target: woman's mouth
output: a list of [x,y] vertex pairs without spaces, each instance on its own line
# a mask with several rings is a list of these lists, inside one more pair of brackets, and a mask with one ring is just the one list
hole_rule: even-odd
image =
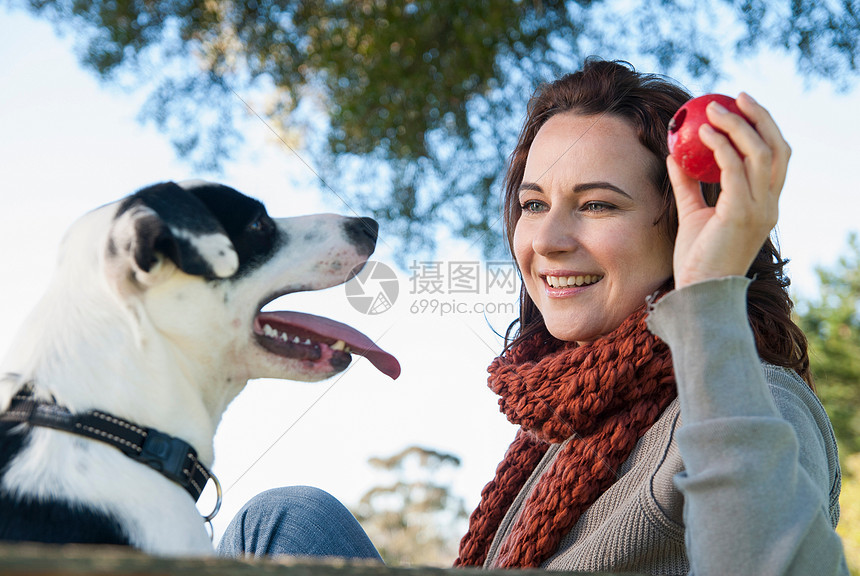
[[548,275],[544,277],[547,285],[552,288],[557,288],[580,287],[593,284],[601,280],[604,277],[600,275],[583,275],[561,276],[552,276]]

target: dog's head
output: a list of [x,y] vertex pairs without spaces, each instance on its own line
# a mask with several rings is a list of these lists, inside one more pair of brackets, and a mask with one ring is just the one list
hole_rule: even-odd
[[260,312],[264,306],[280,296],[295,292],[322,289],[346,282],[376,248],[377,224],[372,219],[321,215],[272,220],[263,204],[226,186],[202,182],[177,184],[170,182],[148,187],[116,204],[103,254],[103,264],[114,290],[143,324],[142,339],[146,340],[149,326],[195,362],[206,364],[229,364],[238,379],[269,377],[311,381],[326,378],[346,368],[353,352],[365,356],[384,373],[396,379],[400,370],[397,361],[356,330],[329,319],[296,312]]

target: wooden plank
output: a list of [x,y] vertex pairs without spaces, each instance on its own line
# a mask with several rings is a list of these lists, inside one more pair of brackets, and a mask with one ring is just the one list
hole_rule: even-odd
[[[275,559],[238,560],[219,558],[165,558],[148,556],[126,548],[99,546],[69,545],[56,545],[28,544],[0,544],[0,573],[4,576],[70,576],[86,574],[96,576],[270,576],[474,576],[478,574],[485,576],[546,576],[547,572],[539,570],[485,570],[424,567],[387,567],[376,563],[347,561],[335,559],[303,559],[286,557]],[[578,573],[582,576],[608,576],[607,573]]]

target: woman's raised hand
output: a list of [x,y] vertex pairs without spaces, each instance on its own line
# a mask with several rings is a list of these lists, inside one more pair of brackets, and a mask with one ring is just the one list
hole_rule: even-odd
[[744,276],[777,221],[779,197],[784,183],[791,150],[768,111],[747,94],[741,93],[735,102],[750,122],[713,102],[706,108],[709,122],[727,134],[721,134],[706,124],[700,126],[699,137],[706,146],[714,151],[715,159],[721,170],[721,192],[715,208],[707,206],[697,181],[684,174],[671,156],[666,160],[677,203],[679,226],[675,244],[673,264],[676,288],[705,280],[734,275]]

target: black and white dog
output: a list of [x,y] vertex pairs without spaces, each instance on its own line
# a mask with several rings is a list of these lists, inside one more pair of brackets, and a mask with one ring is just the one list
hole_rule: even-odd
[[296,312],[260,312],[265,305],[284,294],[332,287],[347,280],[351,271],[362,265],[375,248],[378,226],[372,219],[322,215],[272,220],[261,203],[226,186],[199,182],[157,184],[89,213],[76,222],[65,236],[55,276],[44,297],[25,323],[0,372],[0,540],[128,545],[158,555],[209,554],[213,547],[194,501],[210,477],[215,430],[226,407],[252,377],[314,381],[327,378],[347,368],[353,352],[365,356],[382,372],[396,379],[400,370],[397,361],[356,330],[328,319]]

